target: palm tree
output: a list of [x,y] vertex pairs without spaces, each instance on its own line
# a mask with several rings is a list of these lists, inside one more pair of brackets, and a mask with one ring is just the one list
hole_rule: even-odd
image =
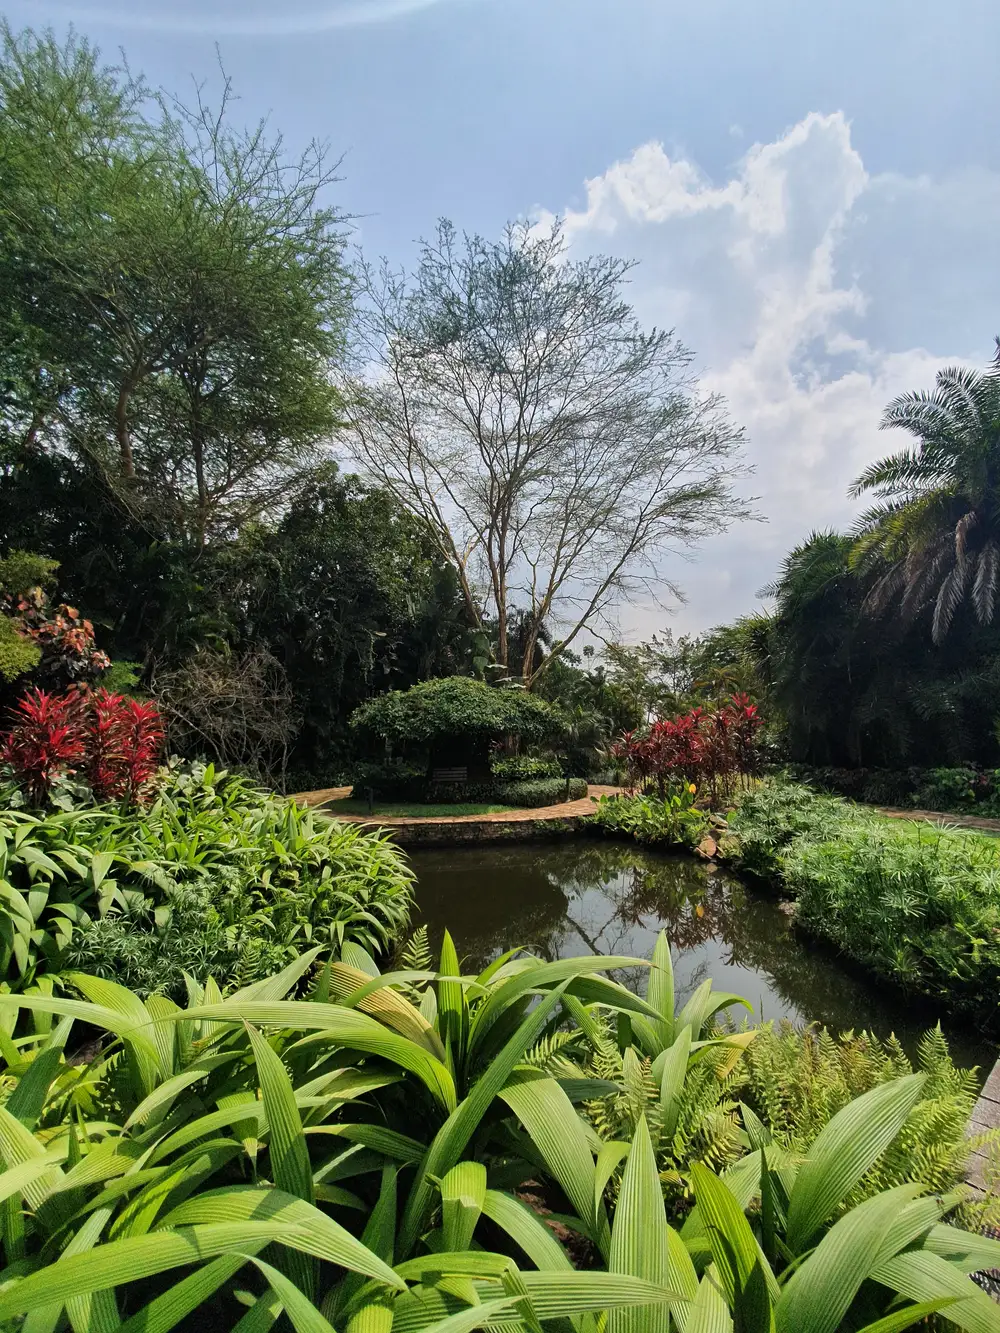
[[960,605],[968,598],[981,625],[993,622],[1000,581],[1000,361],[985,372],[953,367],[938,372],[934,393],[907,393],[895,399],[885,410],[880,428],[904,428],[919,441],[874,463],[861,474],[850,491],[854,497],[872,491],[879,502],[860,517],[854,559],[861,568],[883,567],[867,599],[870,610],[883,611],[898,598],[900,614],[909,619],[932,606],[931,630],[934,643],[942,642]]

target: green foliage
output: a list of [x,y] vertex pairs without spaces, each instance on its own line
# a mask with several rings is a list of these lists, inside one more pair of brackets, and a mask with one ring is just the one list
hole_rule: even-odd
[[411,875],[395,848],[378,835],[301,810],[291,801],[270,798],[237,777],[197,765],[189,771],[175,769],[151,806],[130,812],[104,806],[39,816],[12,811],[0,813],[0,892],[2,898],[0,969],[14,987],[29,986],[38,976],[76,966],[113,979],[125,978],[141,993],[184,994],[184,971],[201,978],[211,973],[252,981],[266,975],[305,948],[353,939],[376,951],[386,950],[409,916]]
[[[735,1071],[734,1090],[768,1126],[774,1140],[793,1153],[806,1151],[834,1116],[854,1098],[883,1083],[913,1073],[914,1067],[894,1036],[883,1042],[869,1033],[833,1035],[824,1028],[796,1028],[784,1021],[776,1028],[771,1023],[760,1030]],[[981,1136],[967,1136],[968,1121],[978,1095],[979,1083],[974,1071],[956,1069],[939,1028],[925,1034],[917,1049],[916,1070],[926,1075],[922,1091],[897,1138],[877,1165],[863,1177],[851,1195],[852,1204],[908,1181],[917,1181],[934,1193],[944,1194],[961,1184],[971,1151],[1000,1141],[996,1130]]]
[[524,782],[548,778],[559,778],[564,776],[562,767],[558,759],[527,756],[513,756],[492,759],[491,770],[495,779],[500,782]]
[[543,699],[519,689],[495,688],[472,678],[456,676],[422,682],[405,691],[394,691],[376,698],[361,706],[351,717],[351,728],[361,732],[368,732],[398,745],[428,745],[446,738],[461,737],[483,740],[515,734],[528,741],[542,741],[557,735],[561,724],[558,712]]
[[731,819],[723,851],[740,868],[775,883],[797,901],[797,922],[805,929],[828,940],[858,962],[908,988],[928,994],[950,1008],[977,1011],[988,1024],[996,1021],[996,995],[1000,966],[1000,841],[968,830],[932,827],[928,823],[889,819],[793,784],[767,783],[743,798]]
[[[670,1216],[681,1219],[691,1210],[691,1168],[695,1162],[721,1173],[754,1152],[757,1120],[766,1127],[769,1140],[794,1157],[805,1154],[834,1117],[855,1098],[882,1084],[911,1075],[915,1070],[894,1037],[883,1043],[868,1033],[833,1035],[824,1028],[766,1024],[758,1028],[738,1028],[719,1012],[739,1002],[733,995],[716,995],[708,982],[669,1022],[649,1027],[639,1017],[613,1028],[605,1019],[589,1023],[581,1061],[581,1032],[555,1034],[562,1039],[539,1053],[536,1062],[550,1072],[608,1079],[618,1090],[586,1105],[587,1116],[605,1143],[628,1141],[642,1119],[646,1122]],[[898,1185],[915,1181],[932,1193],[944,1194],[961,1184],[971,1151],[1000,1143],[1000,1130],[967,1138],[968,1121],[979,1091],[975,1071],[957,1070],[939,1029],[925,1034],[917,1052],[917,1068],[924,1077],[921,1093],[890,1147],[873,1167],[861,1177],[843,1203],[845,1209]],[[666,937],[662,932],[654,956],[648,999],[670,1011],[673,986]],[[982,1215],[969,1205],[969,1219]]]
[[849,835],[849,831],[857,827],[868,827],[871,819],[866,813],[835,797],[820,795],[804,785],[779,781],[767,781],[739,796],[734,810],[728,820],[728,831],[731,837],[725,845],[728,855],[741,870],[765,880],[781,879],[784,853],[795,843],[826,843]]
[[775,718],[787,758],[820,767],[898,769],[958,764],[970,760],[988,767],[997,765],[998,753],[990,705],[1000,683],[1000,626],[980,623],[969,604],[958,607],[944,642],[934,644],[927,613],[915,616],[876,615],[870,599],[885,567],[858,566],[853,539],[840,533],[816,533],[787,556],[774,584],[764,591],[775,599],[774,612],[747,625],[746,649],[755,666],[768,716]]
[[497,797],[504,805],[523,808],[538,808],[582,799],[587,796],[588,785],[585,779],[579,778],[564,779],[552,777],[501,783],[497,785]]
[[36,644],[19,632],[15,620],[0,614],[0,677],[9,683],[33,670],[41,660],[41,650]]
[[997,980],[1000,975],[1000,847],[996,840],[963,831],[942,831],[929,825],[874,822],[835,842],[793,844],[783,859],[783,879],[788,891],[798,899],[798,919],[802,926],[826,937],[852,957],[908,987],[941,999],[948,1007],[981,1009],[987,1021],[995,1020]]
[[706,813],[695,806],[696,793],[687,784],[669,792],[665,797],[612,795],[600,797],[587,826],[609,835],[629,837],[644,845],[695,848],[710,829],[710,820]]
[[[369,954],[352,944],[315,974],[308,998],[288,1000],[317,962],[313,950],[267,981],[223,998],[214,982],[192,983],[184,1009],[78,973],[66,979],[66,996],[36,992],[1,998],[0,1149],[7,1195],[0,1223],[8,1279],[0,1293],[0,1320],[59,1321],[64,1309],[76,1328],[129,1327],[168,1330],[188,1320],[217,1329],[267,1327],[283,1312],[296,1329],[456,1333],[494,1325],[536,1332],[542,1322],[569,1321],[581,1331],[707,1328],[860,1329],[899,1305],[898,1328],[943,1305],[944,1319],[970,1331],[1000,1328],[1000,1315],[965,1274],[1000,1262],[1000,1245],[942,1223],[954,1200],[909,1183],[850,1207],[856,1187],[890,1154],[926,1088],[925,1074],[885,1080],[842,1108],[802,1153],[791,1154],[743,1107],[747,1154],[720,1177],[695,1160],[690,1168],[695,1204],[679,1232],[668,1221],[647,1118],[640,1113],[627,1141],[600,1143],[574,1109],[579,1099],[608,1094],[607,1085],[557,1067],[566,1050],[632,1026],[670,1091],[687,1069],[649,1053],[670,1054],[674,1018],[695,1045],[725,998],[701,993],[676,1015],[660,942],[646,1003],[603,975],[641,960],[591,957],[548,963],[507,954],[475,977],[463,976],[447,934],[436,972],[421,937],[406,952],[404,973],[381,975]],[[570,1253],[517,1191],[529,1180],[565,1200],[561,1220],[582,1238]],[[69,1055],[76,1024],[105,1035],[80,1058]],[[730,1034],[699,1050],[735,1048]],[[566,1044],[565,1020],[580,1023]]]
[[58,562],[25,550],[11,550],[6,557],[0,557],[0,592],[9,597],[16,597],[22,595],[34,587],[44,587],[52,583],[58,566]]
[[144,695],[141,689],[142,663],[134,661],[119,660],[112,662],[101,678],[102,686],[111,693],[129,695]]

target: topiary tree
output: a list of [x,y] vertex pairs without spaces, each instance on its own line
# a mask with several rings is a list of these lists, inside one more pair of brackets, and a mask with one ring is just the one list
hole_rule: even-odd
[[471,678],[457,676],[426,681],[402,691],[394,691],[372,699],[354,711],[349,721],[353,730],[382,738],[395,750],[417,749],[428,754],[428,776],[446,768],[465,768],[468,783],[485,782],[490,778],[490,743],[507,736],[516,736],[533,743],[555,738],[564,730],[561,714],[548,702],[523,690],[497,688]]

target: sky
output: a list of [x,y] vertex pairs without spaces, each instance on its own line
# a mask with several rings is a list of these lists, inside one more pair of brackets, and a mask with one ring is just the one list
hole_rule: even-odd
[[608,253],[638,261],[628,294],[643,322],[673,329],[694,352],[704,388],[726,395],[732,416],[745,427],[754,476],[747,486],[765,520],[707,541],[693,563],[663,567],[689,596],[669,619],[655,606],[624,606],[620,625],[626,637],[702,630],[755,609],[787,550],[815,529],[849,525],[857,508],[845,492],[865,463],[904,442],[877,430],[882,408],[896,393],[932,388],[936,369],[955,362],[984,366],[1000,328],[1000,108],[995,95],[1000,39],[1000,6],[989,0],[840,0],[828,5],[775,0],[388,0],[8,0],[4,13],[13,26],[77,28],[113,57],[120,47],[151,82],[186,97],[196,81],[217,89],[220,58],[240,97],[236,113],[250,123],[267,114],[293,149],[318,136],[344,160],[331,200],[354,217],[355,238],[367,255],[406,264],[441,215],[467,230],[496,235],[508,218],[562,217],[573,253]]

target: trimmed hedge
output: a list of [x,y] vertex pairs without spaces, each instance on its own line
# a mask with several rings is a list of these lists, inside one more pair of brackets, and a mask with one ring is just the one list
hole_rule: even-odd
[[470,678],[456,676],[422,682],[406,690],[394,691],[373,698],[352,713],[349,724],[354,731],[381,737],[394,745],[411,747],[430,746],[444,738],[454,737],[465,738],[471,743],[514,734],[538,742],[561,734],[566,723],[558,709],[543,699],[519,689],[494,687]]
[[520,782],[497,784],[494,799],[504,804],[520,808],[539,808],[585,798],[589,786],[584,778],[563,779],[548,778]]
[[496,758],[492,760],[491,769],[494,778],[499,782],[525,782],[548,778],[564,778],[564,772],[558,759],[522,756],[516,756],[507,758]]

